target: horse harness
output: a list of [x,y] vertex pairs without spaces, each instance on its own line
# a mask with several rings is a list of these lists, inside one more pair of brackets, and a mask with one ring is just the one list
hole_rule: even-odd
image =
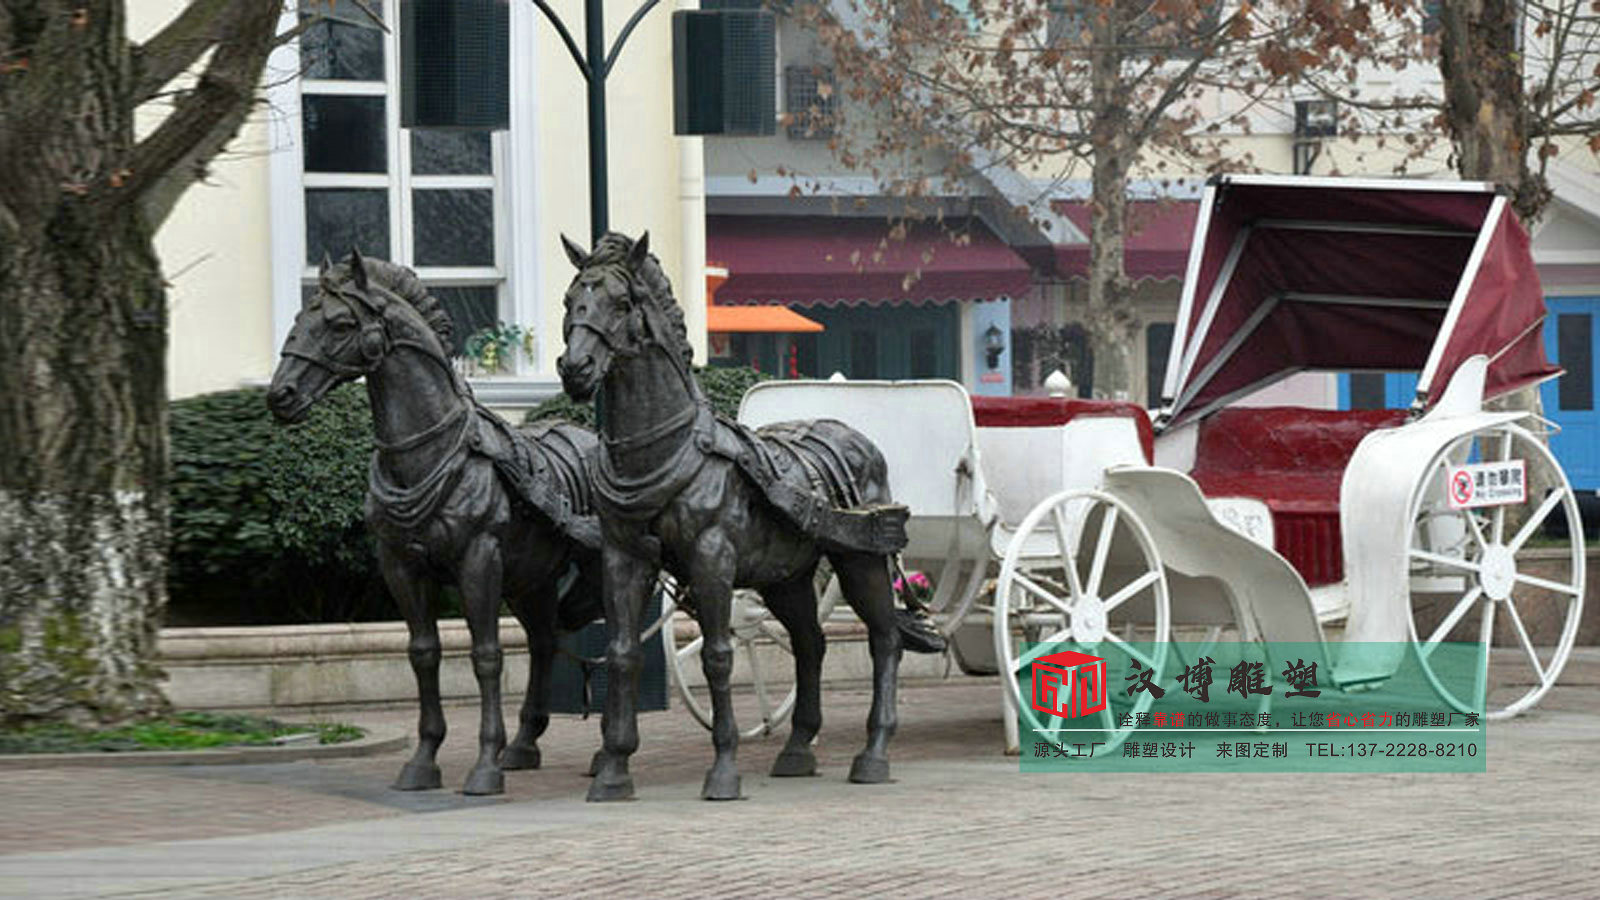
[[[804,534],[829,549],[883,554],[896,553],[908,543],[904,527],[910,511],[900,504],[865,505],[851,468],[833,443],[814,433],[816,423],[782,423],[757,431],[717,416],[678,354],[666,354],[695,402],[641,433],[614,438],[602,434],[603,450],[593,457],[592,481],[597,503],[611,516],[640,526],[654,519],[697,477],[707,460],[714,457],[732,462],[749,481],[758,487],[767,501]],[[649,444],[686,429],[691,431],[668,458],[643,476],[626,476],[616,470],[610,451],[624,451]],[[623,538],[635,554],[659,562],[659,541],[637,528]],[[638,303],[645,329],[658,338],[665,330],[652,303]],[[586,328],[607,341],[621,326],[606,330],[582,320],[571,325]]]
[[[559,532],[587,548],[598,549],[602,537],[583,470],[583,451],[554,426],[536,427],[531,435],[522,434],[478,403],[461,376],[424,343],[408,338],[393,338],[385,326],[388,301],[382,295],[334,289],[340,298],[358,303],[375,317],[362,323],[357,336],[365,366],[353,366],[287,346],[281,352],[350,378],[368,374],[385,355],[400,347],[410,347],[435,364],[445,368],[462,406],[422,431],[389,443],[374,437],[377,446],[369,470],[369,511],[402,530],[414,531],[435,514],[460,481],[467,459],[474,454],[490,460],[512,497],[552,522]],[[452,430],[456,435],[431,472],[412,485],[395,484],[381,463],[381,453],[410,450]]]

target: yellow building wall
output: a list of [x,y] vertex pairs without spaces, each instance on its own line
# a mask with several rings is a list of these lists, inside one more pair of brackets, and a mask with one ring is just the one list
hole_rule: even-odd
[[[680,205],[680,153],[700,154],[700,140],[673,137],[671,7],[662,3],[637,27],[617,61],[607,82],[610,228],[635,238],[648,230],[651,250],[659,258],[686,313],[698,363],[705,360],[703,257],[703,223],[697,244],[698,270],[685,272],[685,238]],[[537,228],[543,374],[554,375],[554,361],[561,349],[562,298],[574,272],[559,244],[563,233],[584,248],[590,245],[588,180],[587,95],[583,81],[555,30],[539,18],[537,64],[539,74],[536,190],[539,209]],[[581,46],[583,41],[583,4],[574,0],[551,2]],[[611,2],[607,8],[608,47],[635,7]]]
[[[277,350],[272,345],[269,207],[266,111],[254,113],[233,143],[211,165],[207,178],[187,191],[157,233],[155,243],[169,287],[169,338],[168,361],[169,394],[176,397],[237,387],[243,382],[267,378]],[[180,0],[136,0],[128,7],[130,37],[137,42],[150,36],[186,5]],[[141,131],[159,121],[165,110],[157,108],[140,116]]]

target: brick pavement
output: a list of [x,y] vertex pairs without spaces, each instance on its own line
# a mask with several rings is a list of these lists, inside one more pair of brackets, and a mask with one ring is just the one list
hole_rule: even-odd
[[[1491,727],[1488,775],[1019,775],[1016,761],[999,756],[996,686],[975,678],[906,686],[894,752],[896,784],[848,786],[843,773],[860,740],[866,696],[861,690],[829,690],[819,779],[775,780],[761,775],[779,747],[776,740],[747,742],[741,754],[747,801],[712,805],[694,799],[710,750],[706,734],[679,712],[647,716],[635,769],[641,799],[631,804],[585,805],[581,769],[595,743],[595,720],[558,719],[546,744],[547,771],[510,774],[508,797],[476,800],[446,791],[402,795],[384,789],[402,757],[261,766],[17,772],[0,787],[0,894],[82,894],[217,897],[553,896],[648,895],[1122,896],[1575,896],[1595,893],[1600,835],[1591,800],[1600,765],[1600,656],[1574,668],[1534,715]],[[444,756],[446,784],[458,786],[470,760],[475,708],[451,708],[453,732]],[[411,710],[362,711],[358,720],[383,727],[410,723]]]

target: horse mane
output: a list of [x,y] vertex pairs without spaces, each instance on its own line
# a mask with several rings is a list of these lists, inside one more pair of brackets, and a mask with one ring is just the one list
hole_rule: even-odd
[[[634,279],[642,289],[643,297],[655,307],[666,321],[670,334],[661,336],[672,341],[673,347],[687,366],[692,363],[693,354],[682,310],[675,298],[670,284],[655,254],[651,251],[633,274]],[[626,271],[636,242],[625,235],[615,232],[608,232],[597,242],[585,265],[611,265]]]
[[[363,258],[363,265],[370,280],[412,307],[437,336],[447,355],[452,347],[453,324],[442,303],[429,292],[414,271],[402,265],[379,259]],[[326,276],[334,283],[348,283],[351,279],[349,262],[340,262],[330,268]]]

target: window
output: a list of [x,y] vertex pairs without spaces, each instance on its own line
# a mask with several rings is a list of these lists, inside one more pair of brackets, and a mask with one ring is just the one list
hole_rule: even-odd
[[939,376],[937,355],[939,336],[933,328],[916,328],[910,330],[909,361],[909,373],[911,378],[918,379],[934,378]]
[[855,379],[874,379],[879,377],[877,352],[878,348],[877,334],[869,330],[859,329],[851,332],[849,349],[850,357],[850,369],[848,376]]
[[[507,171],[526,170],[509,133],[413,130],[400,128],[398,0],[302,0],[300,16],[306,25],[296,47],[269,65],[270,102],[286,122],[290,147],[278,146],[273,158],[274,278],[301,287],[315,284],[317,269],[326,256],[336,261],[347,257],[351,249],[413,268],[451,315],[456,355],[471,334],[500,320],[535,322],[532,277],[514,289],[509,276],[513,268],[511,222],[532,220],[531,213],[513,217]],[[293,316],[282,308],[300,292],[274,288],[275,316],[281,341]],[[532,63],[518,62],[515,54],[513,94]],[[283,79],[284,68],[293,65],[302,77]]]
[[1084,23],[1081,15],[1073,3],[1054,2],[1049,4],[1046,35],[1046,46],[1054,47],[1071,44],[1086,44],[1090,42],[1090,38],[1084,34]]
[[1203,13],[1188,22],[1151,11],[1149,4],[1106,4],[1097,0],[1049,0],[1045,38],[1047,46],[1077,45],[1081,47],[1094,42],[1089,32],[1089,15],[1105,15],[1116,6],[1122,6],[1121,13],[1133,12],[1133,19],[1120,21],[1118,30],[1119,42],[1126,45],[1129,55],[1164,53],[1173,56],[1195,56],[1199,51],[1191,45],[1196,37],[1210,34],[1221,22],[1222,2],[1210,2]]
[[798,65],[785,67],[785,112],[790,116],[787,131],[789,139],[829,139],[834,133],[835,99],[833,69],[823,66]]
[[1557,352],[1559,363],[1567,372],[1558,380],[1558,403],[1561,410],[1593,410],[1593,347],[1591,341],[1592,318],[1590,314],[1559,314],[1557,320]]
[[1335,99],[1304,99],[1295,101],[1295,118],[1294,135],[1298,137],[1311,138],[1332,137],[1338,135],[1338,105]]
[[1379,372],[1358,372],[1349,374],[1349,408],[1355,410],[1387,409],[1387,374]]
[[1013,391],[1018,393],[1042,391],[1045,381],[1053,371],[1060,370],[1069,378],[1080,398],[1091,398],[1093,389],[1093,356],[1087,332],[1078,324],[1059,326],[1042,325],[1012,330],[1012,346]]

